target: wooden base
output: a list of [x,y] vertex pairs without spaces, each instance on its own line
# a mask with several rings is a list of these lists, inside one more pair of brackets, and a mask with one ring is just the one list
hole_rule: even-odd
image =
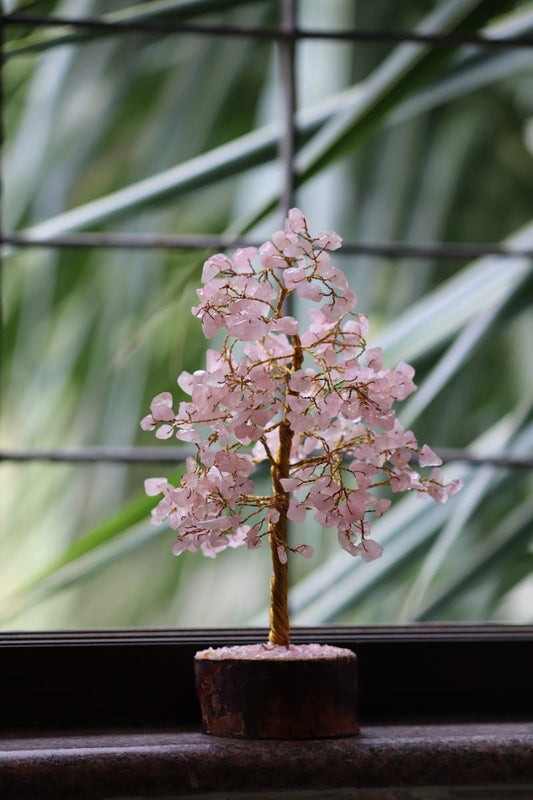
[[195,679],[202,712],[204,733],[225,736],[265,739],[303,739],[354,736],[359,730],[357,715],[356,656],[348,650],[340,651],[343,655],[316,658],[277,659],[230,657],[218,658],[216,649],[206,656],[204,651],[195,657]]

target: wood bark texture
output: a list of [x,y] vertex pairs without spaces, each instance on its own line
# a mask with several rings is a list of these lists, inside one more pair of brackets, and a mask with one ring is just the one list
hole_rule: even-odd
[[352,736],[358,733],[356,657],[352,656],[303,660],[250,660],[230,658],[220,660],[205,658],[195,659],[195,679],[202,712],[203,729],[205,733],[224,736],[267,739],[308,739]]

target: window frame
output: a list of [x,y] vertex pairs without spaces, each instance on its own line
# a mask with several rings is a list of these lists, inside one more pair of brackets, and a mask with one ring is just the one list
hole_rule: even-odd
[[[266,641],[267,635],[264,629],[183,630],[141,629],[41,632],[7,632],[0,634],[0,714],[2,730],[110,727],[133,728],[140,725],[161,726],[198,726],[200,718],[193,677],[193,653],[205,647]],[[293,631],[293,643],[318,642],[354,649],[358,659],[360,713],[362,720],[382,719],[435,718],[470,715],[483,718],[498,716],[531,716],[533,712],[533,684],[530,673],[533,662],[533,626],[426,624],[401,626],[365,626],[302,628]]]

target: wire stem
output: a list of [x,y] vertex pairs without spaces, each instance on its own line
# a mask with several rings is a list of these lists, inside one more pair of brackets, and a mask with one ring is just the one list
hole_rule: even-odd
[[[287,514],[290,495],[282,488],[281,479],[289,477],[291,445],[294,433],[287,418],[289,407],[286,403],[284,417],[279,429],[279,448],[275,459],[272,463],[271,472],[274,503],[274,507],[279,513],[279,518],[269,526],[269,538],[273,569],[270,585],[271,598],[269,618],[270,626],[269,641],[273,644],[290,647],[290,625],[288,603],[288,576],[287,543],[288,523]],[[299,336],[293,336],[292,372],[301,369],[303,361],[303,352]],[[287,395],[292,393],[289,387],[289,376],[287,382]],[[284,555],[280,560],[280,552]]]

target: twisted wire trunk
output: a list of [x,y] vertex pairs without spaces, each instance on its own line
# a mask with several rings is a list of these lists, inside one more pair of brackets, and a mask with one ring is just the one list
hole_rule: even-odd
[[[269,640],[272,644],[290,647],[290,625],[288,603],[288,571],[287,548],[289,493],[282,488],[281,479],[289,477],[291,447],[294,433],[287,418],[289,407],[286,401],[284,412],[284,418],[280,424],[279,447],[275,459],[271,465],[271,472],[274,506],[279,513],[278,520],[269,524],[269,535],[273,572],[270,583]],[[301,369],[303,361],[303,352],[300,339],[296,334],[293,338],[293,353],[291,367],[286,383],[286,395],[295,394],[289,387],[290,376],[295,371]],[[279,555],[280,549],[286,555],[282,562]]]

